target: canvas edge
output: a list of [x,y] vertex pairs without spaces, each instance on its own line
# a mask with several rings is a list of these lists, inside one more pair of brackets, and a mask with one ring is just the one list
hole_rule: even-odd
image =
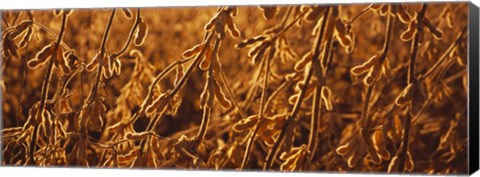
[[468,97],[469,101],[468,108],[468,121],[469,128],[468,132],[469,144],[468,152],[469,156],[468,160],[469,170],[470,175],[479,170],[479,126],[480,128],[479,119],[479,50],[479,8],[473,3],[469,1],[469,5],[468,26],[469,24],[468,33],[468,48],[469,62],[468,60],[469,72],[468,76],[469,78],[469,86]]
[[[3,130],[3,96],[3,92],[0,92],[0,103],[2,106],[0,106],[0,129]],[[1,151],[0,160],[0,167],[4,165],[2,163],[3,161],[3,145],[1,140],[3,139],[2,131],[0,131],[0,153]],[[3,47],[0,47],[0,62],[3,63],[3,59],[1,54],[3,49]],[[3,34],[3,29],[1,24],[0,26],[0,34],[4,35]],[[1,10],[0,8],[0,18],[2,18],[3,12],[6,10]],[[4,78],[3,77],[3,72],[0,72],[0,79]]]

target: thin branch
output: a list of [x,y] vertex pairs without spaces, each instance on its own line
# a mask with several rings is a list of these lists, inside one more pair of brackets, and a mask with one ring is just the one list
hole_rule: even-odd
[[[47,72],[43,83],[42,86],[40,105],[38,113],[34,116],[36,116],[35,120],[39,120],[39,118],[45,110],[45,104],[48,96],[48,92],[53,71],[54,67],[53,67],[57,52],[53,52],[52,56],[49,61]],[[41,122],[37,122],[34,127],[33,134],[32,138],[30,142],[30,164],[35,164],[34,155],[35,151],[35,147],[37,139],[37,135],[39,130],[39,123]],[[63,35],[65,31],[67,19],[67,15],[64,13],[62,17],[62,23],[60,32],[58,37],[56,43],[54,51],[57,51],[58,47],[62,40]]]
[[[112,24],[116,11],[116,9],[113,9],[112,11],[105,30],[103,36],[100,47],[100,51],[99,56],[102,58],[106,51],[106,45]],[[90,95],[88,99],[87,104],[91,104],[94,100],[96,97],[99,85],[101,81],[101,76],[103,71],[103,67],[102,66],[98,66],[95,82],[90,93]]]
[[17,12],[11,25],[12,26],[14,26],[19,17],[22,12],[23,11],[18,11],[18,14]]
[[424,74],[420,76],[419,76],[418,80],[423,80],[428,77],[435,71],[436,71],[439,66],[440,66],[453,50],[456,46],[457,45],[461,42],[463,37],[466,33],[468,28],[468,24],[467,26],[464,26],[461,31],[457,36],[455,40],[441,56],[433,66]]
[[[308,70],[307,75],[303,81],[304,85],[290,114],[288,117],[287,121],[284,125],[270,152],[268,153],[265,164],[264,163],[263,170],[270,169],[272,167],[274,160],[278,153],[280,145],[283,141],[291,123],[293,122],[299,110],[304,98],[307,87],[308,88],[310,80],[313,74],[313,63]],[[330,12],[330,7],[327,7],[327,10],[325,10],[324,16],[321,28],[320,27],[320,32],[315,42],[313,50],[314,50],[313,56],[312,58],[312,62],[317,59],[320,54],[320,46],[323,39],[326,26]]]
[[138,8],[136,18],[133,26],[130,31],[129,36],[128,35],[127,41],[122,48],[122,49],[117,52],[113,53],[112,56],[119,56],[123,54],[129,47],[133,38],[134,35],[137,28],[140,23],[140,8]]
[[7,28],[10,27],[10,26],[7,20],[3,14],[2,16],[2,20],[5,24]]
[[348,21],[347,26],[349,26],[356,21],[359,17],[363,16],[367,11],[368,13],[368,11],[372,5],[372,4],[368,6],[363,9],[358,13],[350,20]]
[[268,87],[268,78],[270,74],[270,61],[273,56],[275,53],[275,49],[274,47],[270,47],[269,54],[266,58],[264,71],[265,71],[264,77],[263,90],[262,89],[260,108],[258,113],[258,117],[259,121],[256,124],[253,132],[251,132],[250,138],[247,143],[245,152],[240,169],[240,170],[244,170],[248,162],[249,157],[252,149],[253,144],[259,129],[263,122],[264,112],[266,108],[267,93]]
[[[417,15],[417,23],[415,35],[412,41],[411,54],[410,63],[409,67],[408,84],[411,84],[416,81],[415,74],[415,67],[418,48],[420,41],[420,37],[423,31],[423,21],[427,6],[425,3],[423,3],[420,11]],[[409,113],[412,108],[413,104],[414,103],[410,102],[407,113],[406,118],[405,124],[403,132],[403,137],[400,151],[398,155],[398,161],[399,165],[398,172],[404,172],[406,156],[409,146],[410,131],[412,115]]]
[[232,100],[232,101],[234,105],[237,109],[239,112],[239,113],[243,120],[244,119],[247,117],[246,115],[240,106],[237,99],[234,94],[232,90],[231,91],[231,87],[226,78],[224,71],[222,67],[219,67],[219,70],[222,81],[225,83],[225,86],[227,90],[227,92]]
[[[203,115],[201,125],[196,137],[196,146],[198,147],[202,142],[205,137],[208,127],[209,121],[210,121],[213,108],[211,107],[213,103],[209,101],[213,101],[213,99],[212,98],[208,98],[206,105],[203,105]],[[213,90],[213,89],[217,89],[214,86],[215,82],[213,74],[213,64],[210,64],[209,67],[207,79],[210,80],[206,82],[210,85],[208,85],[207,88],[210,92],[209,97],[214,97]],[[217,54],[220,43],[220,39],[219,38],[215,38],[214,47],[212,53],[212,60],[216,54]]]

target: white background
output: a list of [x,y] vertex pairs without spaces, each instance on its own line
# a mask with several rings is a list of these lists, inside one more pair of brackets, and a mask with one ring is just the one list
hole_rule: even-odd
[[[24,0],[14,0],[8,1],[2,0],[0,3],[0,9],[34,9],[57,8],[83,8],[106,7],[147,7],[170,6],[179,6],[234,5],[282,4],[317,3],[354,3],[377,2],[416,2],[416,0],[405,0],[401,1],[383,0],[336,0],[334,1],[328,0],[260,0],[222,1],[216,0],[184,0],[162,1],[136,0],[124,1],[126,0],[47,0],[30,1]],[[100,169],[102,170],[71,168],[40,168],[26,167],[22,168],[18,167],[0,167],[0,177],[23,176],[63,176],[73,177],[104,176],[127,177],[170,176],[180,177],[184,176],[193,177],[201,177],[205,176],[212,177],[220,176],[237,177],[253,176],[264,177],[298,177],[316,176],[320,175],[324,176],[337,176],[340,174],[312,173],[275,173],[253,172],[244,172],[240,173],[236,172],[189,171],[161,170],[126,170]],[[342,174],[339,176],[375,176],[372,174]],[[480,177],[480,172],[476,172],[473,176]],[[472,0],[478,6],[480,0]],[[430,0],[428,1],[440,2],[440,0]],[[407,175],[410,176],[422,176],[420,175]],[[386,175],[374,175],[377,176],[388,176]],[[387,175],[390,176],[398,176],[396,175]]]

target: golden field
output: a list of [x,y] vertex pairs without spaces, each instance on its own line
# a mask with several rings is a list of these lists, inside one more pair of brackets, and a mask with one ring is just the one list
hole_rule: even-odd
[[416,3],[412,4],[364,4],[273,6],[85,9],[2,11],[2,81],[2,165],[108,168],[137,168],[287,171],[368,172],[397,173],[407,172],[435,174],[466,173],[468,169],[467,106],[467,3]]

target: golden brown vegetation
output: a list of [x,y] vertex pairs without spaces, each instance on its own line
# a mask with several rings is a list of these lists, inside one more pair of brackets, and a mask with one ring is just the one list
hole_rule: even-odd
[[432,4],[386,4],[271,6],[249,7],[140,8],[97,9],[9,11],[2,12],[2,119],[2,165],[13,165],[103,167],[115,168],[142,167],[149,168],[266,170],[298,171],[467,173],[467,70],[466,66],[467,18],[467,3],[436,3]]

